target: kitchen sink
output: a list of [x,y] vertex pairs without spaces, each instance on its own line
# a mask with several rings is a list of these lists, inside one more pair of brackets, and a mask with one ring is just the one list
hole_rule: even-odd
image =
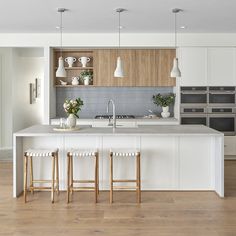
[[[132,123],[131,124],[127,124],[127,123],[125,124],[116,124],[116,128],[138,128],[138,127],[137,125]],[[93,124],[92,127],[103,128],[113,128],[113,124],[97,123],[98,124]]]

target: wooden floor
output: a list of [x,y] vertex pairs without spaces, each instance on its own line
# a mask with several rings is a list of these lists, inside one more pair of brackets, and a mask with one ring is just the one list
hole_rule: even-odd
[[226,195],[225,199],[220,199],[214,192],[145,192],[142,194],[143,202],[140,206],[135,203],[135,197],[134,193],[128,192],[115,193],[115,202],[112,206],[108,202],[108,192],[101,192],[99,202],[96,206],[93,202],[94,198],[92,193],[76,193],[74,200],[71,204],[67,205],[65,199],[65,193],[61,194],[54,204],[50,204],[50,194],[47,192],[36,193],[33,197],[29,194],[29,203],[23,204],[23,197],[16,199],[12,199],[12,164],[8,162],[0,162],[0,235],[29,236],[35,235],[46,236],[70,235],[83,236],[107,236],[105,235],[118,236],[124,235],[131,236],[138,236],[142,235],[147,236],[165,236],[169,235],[184,236],[216,236],[236,236],[236,161],[225,161],[225,185]]

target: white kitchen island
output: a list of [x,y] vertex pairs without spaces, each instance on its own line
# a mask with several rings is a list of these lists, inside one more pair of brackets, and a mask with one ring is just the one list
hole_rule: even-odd
[[[207,127],[199,125],[180,125],[142,126],[131,128],[118,128],[114,130],[111,128],[96,128],[88,126],[81,126],[79,130],[71,132],[57,132],[52,129],[56,126],[44,125],[36,125],[20,131],[14,134],[13,196],[17,197],[23,192],[23,154],[26,149],[31,148],[59,148],[59,154],[60,190],[66,190],[66,153],[70,148],[93,149],[98,149],[100,156],[100,169],[99,173],[100,179],[100,190],[109,190],[109,149],[139,149],[141,152],[141,172],[142,190],[162,190],[215,191],[220,197],[224,197],[224,138],[223,134]],[[130,179],[135,177],[135,170],[134,159],[130,158],[122,158],[114,161],[114,178],[123,178]],[[75,178],[81,178],[92,179],[94,174],[94,166],[91,158],[83,158],[74,160],[74,172]],[[34,158],[34,178],[51,178],[51,158]]]

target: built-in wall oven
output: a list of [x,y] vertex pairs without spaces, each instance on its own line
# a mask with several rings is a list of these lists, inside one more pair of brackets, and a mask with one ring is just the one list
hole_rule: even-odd
[[181,87],[181,103],[180,110],[181,124],[201,124],[222,132],[226,135],[236,135],[236,124],[235,91],[235,87]]
[[236,121],[235,108],[229,108],[231,107],[225,108],[221,108],[223,107],[217,108],[218,107],[214,108],[208,108],[209,111],[208,116],[208,125],[209,127],[224,133],[226,135],[227,135],[231,136],[236,134],[236,129],[235,131],[236,125],[235,127]]
[[223,106],[225,107],[230,106],[234,106],[235,104],[235,87],[209,87],[209,106]]
[[208,103],[207,102],[207,87],[181,87],[181,104],[185,105],[192,104],[197,104],[199,105]]
[[198,124],[207,125],[207,119],[206,108],[204,107],[181,107],[181,124]]

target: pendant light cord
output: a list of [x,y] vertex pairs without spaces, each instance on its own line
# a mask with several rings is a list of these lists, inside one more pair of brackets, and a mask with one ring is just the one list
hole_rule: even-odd
[[173,14],[175,15],[175,50],[177,47],[177,15],[176,14],[178,13]]
[[119,50],[120,48],[120,29],[121,31],[120,27],[121,29],[120,22],[120,15],[121,13],[119,11]]
[[60,54],[62,58],[62,13],[64,12],[60,12],[60,40],[61,44],[60,47],[61,45],[60,50]]

